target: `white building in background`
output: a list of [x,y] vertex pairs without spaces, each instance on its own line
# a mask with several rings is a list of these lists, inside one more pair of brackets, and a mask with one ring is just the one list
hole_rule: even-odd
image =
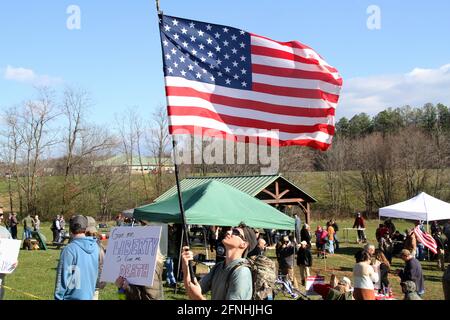
[[173,173],[175,169],[172,159],[169,157],[161,159],[161,163],[160,165],[157,157],[141,157],[140,160],[138,156],[134,157],[131,162],[125,155],[119,155],[103,160],[96,161],[92,164],[95,166],[104,166],[115,167],[119,169],[131,168],[131,172],[135,174],[141,174],[141,172],[152,174],[156,174],[160,166],[163,173]]

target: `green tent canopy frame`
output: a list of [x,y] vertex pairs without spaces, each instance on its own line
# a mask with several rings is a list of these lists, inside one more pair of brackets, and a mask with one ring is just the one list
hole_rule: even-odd
[[[199,186],[183,191],[182,196],[186,216],[187,224],[194,225],[237,226],[240,222],[244,222],[249,227],[257,228],[287,230],[295,230],[295,220],[285,214],[265,203],[239,190],[224,183],[213,180]],[[178,195],[173,195],[165,200],[139,207],[134,209],[133,215],[135,219],[152,222],[173,223],[183,223],[180,211],[178,199]]]

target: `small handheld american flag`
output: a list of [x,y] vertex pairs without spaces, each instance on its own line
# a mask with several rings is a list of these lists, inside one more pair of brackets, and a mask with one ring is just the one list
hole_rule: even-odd
[[213,136],[225,136],[237,139],[257,138],[258,143],[266,143],[280,146],[297,145],[308,146],[326,151],[331,144],[335,130],[334,123],[335,109],[337,105],[342,84],[342,79],[337,70],[329,65],[313,50],[297,41],[279,42],[231,27],[167,16],[159,14],[169,121],[169,130],[171,134],[193,134],[198,133]]

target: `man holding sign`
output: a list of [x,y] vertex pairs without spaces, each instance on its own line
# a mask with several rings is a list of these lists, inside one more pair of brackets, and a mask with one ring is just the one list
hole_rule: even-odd
[[142,227],[117,227],[112,229],[110,235],[102,272],[101,277],[101,281],[115,283],[119,290],[120,299],[131,300],[155,300],[162,299],[162,283],[163,260],[158,248],[161,234],[161,226],[144,226]]
[[[16,240],[10,240],[12,239],[11,235],[7,229],[2,226],[4,217],[3,211],[0,207],[0,300],[3,300],[4,292],[4,280],[6,275],[14,271],[17,266],[17,257],[19,252],[20,246],[20,241]],[[8,243],[13,241],[13,244]],[[12,263],[11,261],[16,261]]]

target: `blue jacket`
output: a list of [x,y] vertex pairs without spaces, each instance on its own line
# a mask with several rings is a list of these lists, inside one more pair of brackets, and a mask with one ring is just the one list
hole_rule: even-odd
[[416,285],[416,290],[419,294],[423,294],[425,290],[424,285],[424,278],[422,268],[420,263],[417,259],[413,258],[405,262],[405,266],[403,270],[399,274],[402,282],[409,281],[407,280],[413,281]]
[[56,300],[92,300],[94,294],[98,273],[99,251],[97,243],[95,239],[91,237],[85,237],[83,238],[76,238],[61,252],[60,259],[57,270],[57,275],[54,296]]

